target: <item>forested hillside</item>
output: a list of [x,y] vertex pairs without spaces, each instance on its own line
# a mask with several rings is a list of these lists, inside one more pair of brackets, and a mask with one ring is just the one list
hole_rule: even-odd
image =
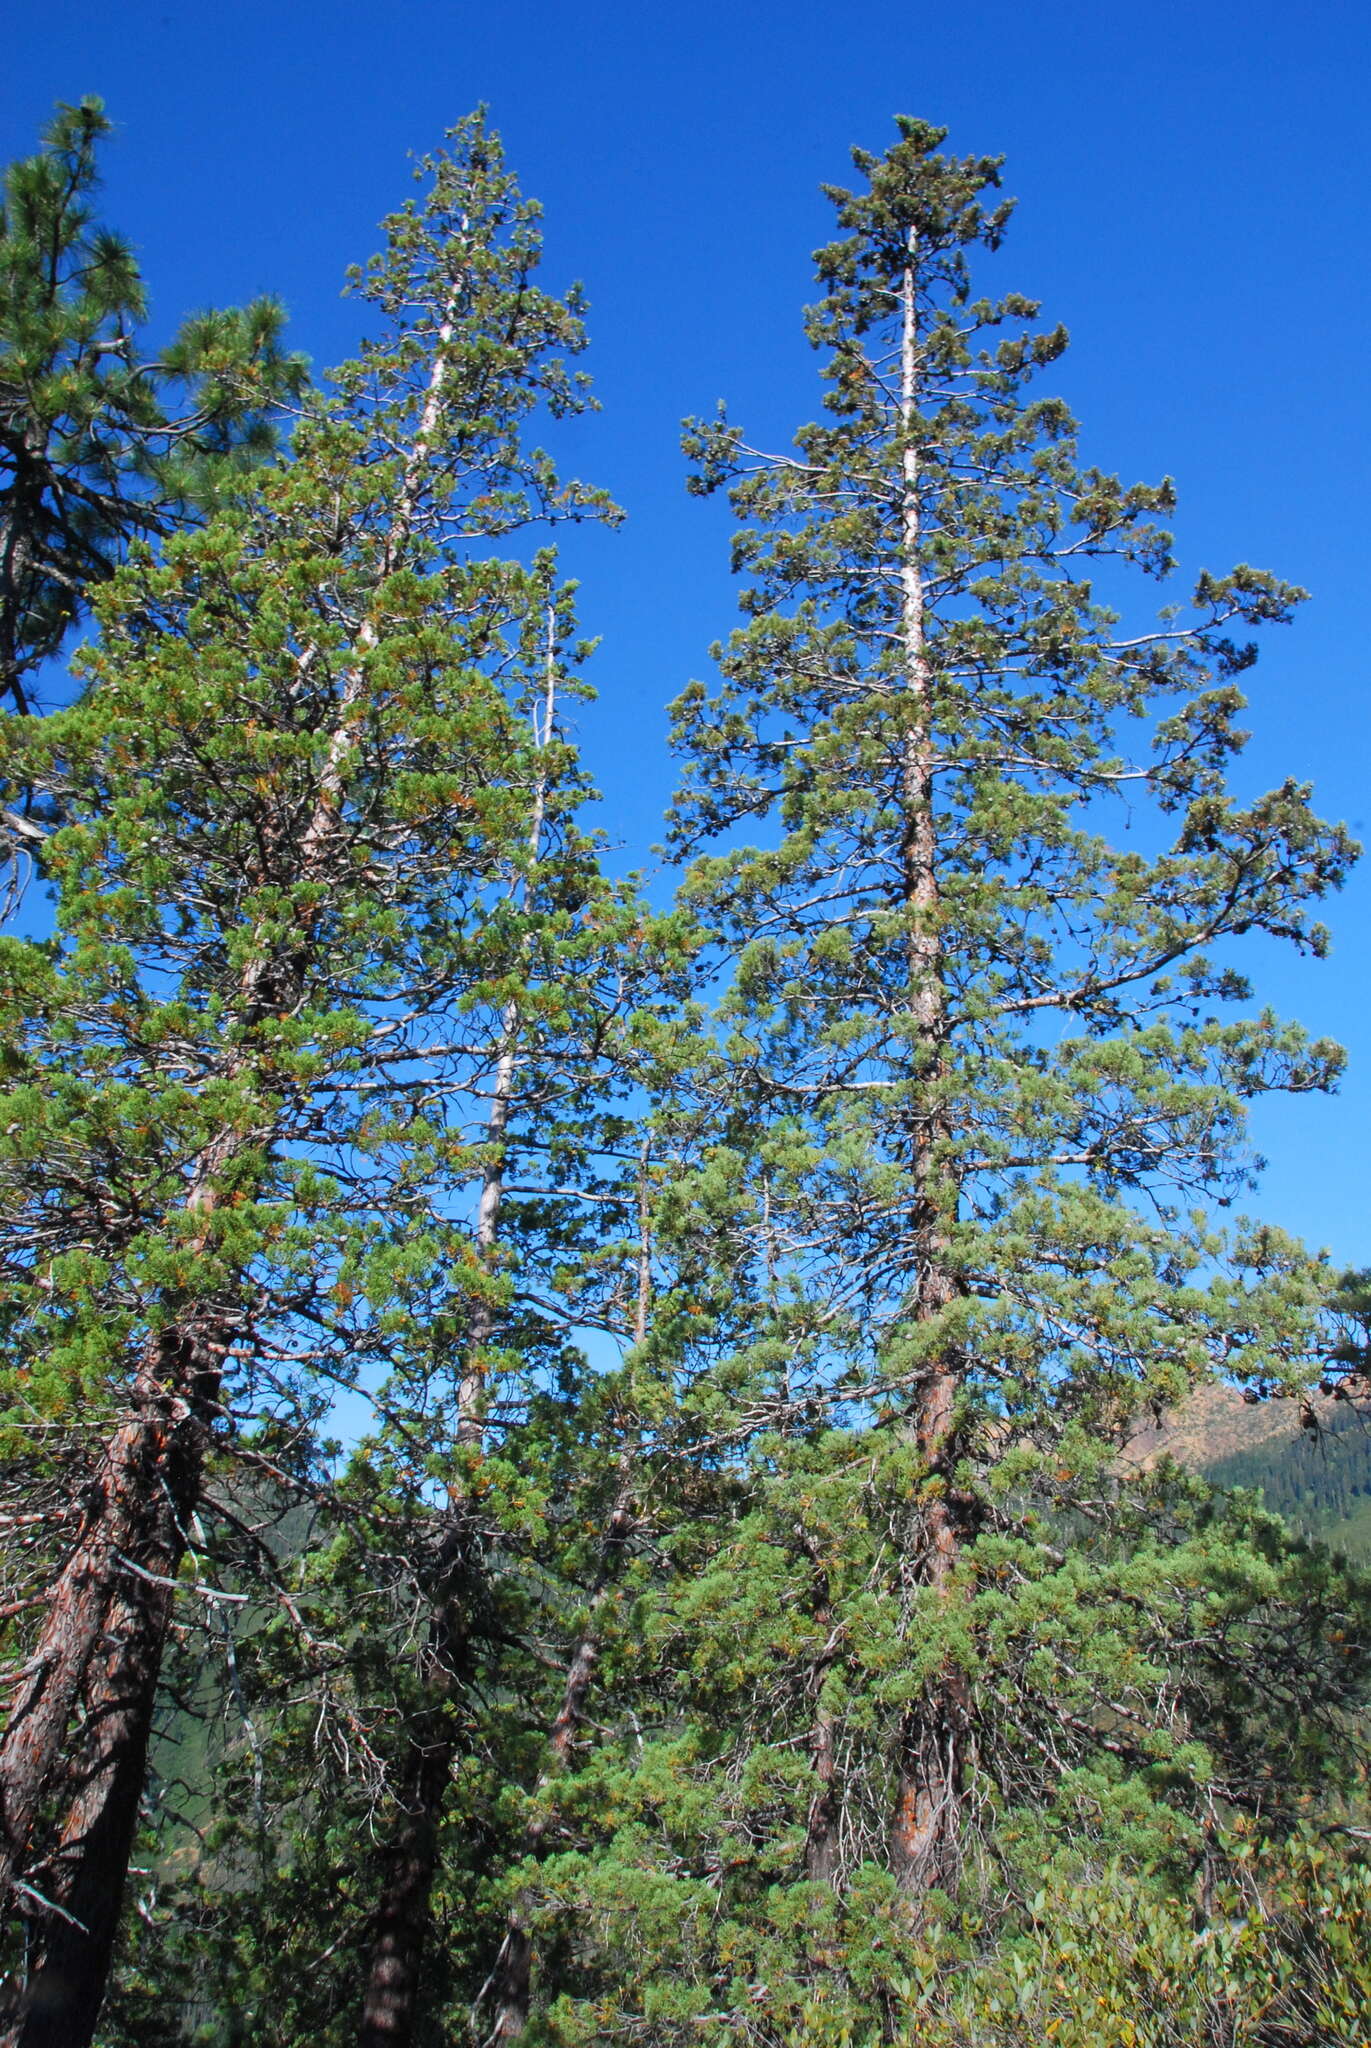
[[[688,488],[732,507],[739,611],[702,682],[661,674],[678,771],[665,884],[616,874],[578,742],[593,710],[594,598],[562,573],[558,530],[622,513],[565,461],[593,447],[583,293],[543,281],[541,226],[483,109],[452,128],[352,279],[358,353],[308,378],[272,303],[200,317],[156,360],[139,349],[145,290],[129,246],[99,222],[100,105],[83,101],[10,171],[0,232],[0,771],[11,919],[0,939],[0,1625],[0,1884],[6,1904],[0,2048],[374,2048],[619,2043],[638,2048],[1365,2048],[1371,2011],[1366,1735],[1371,1698],[1371,1578],[1229,1486],[1259,1484],[1296,1525],[1358,1534],[1369,1414],[1362,1294],[1273,1222],[1231,1220],[1252,1189],[1251,1103],[1335,1089],[1341,1049],[1280,1018],[1248,984],[1247,958],[1327,950],[1323,916],[1359,849],[1294,777],[1265,790],[1246,773],[1243,676],[1305,593],[1252,565],[1180,575],[1171,479],[1133,484],[1085,459],[1062,390],[1067,336],[991,262],[1012,230],[999,157],[951,153],[944,129],[902,115],[884,153],[854,149],[803,321],[820,388],[786,446],[764,446],[722,408],[685,426]],[[1270,1433],[1222,1438],[1239,1408]]]
[[1325,1413],[1315,1408],[1316,1427],[1295,1425],[1245,1449],[1231,1449],[1219,1456],[1211,1445],[1199,1468],[1214,1485],[1226,1488],[1261,1489],[1265,1505],[1305,1535],[1324,1541],[1362,1561],[1371,1560],[1371,1430],[1365,1413],[1342,1406]]
[[1304,1434],[1284,1446],[1235,1455],[1208,1467],[1206,1475],[1218,1486],[1261,1489],[1265,1505],[1304,1534],[1324,1541],[1361,1561],[1371,1561],[1371,1447],[1365,1417],[1347,1417],[1335,1428],[1314,1439]]
[[1148,1467],[1166,1455],[1221,1489],[1259,1490],[1266,1506],[1304,1536],[1325,1542],[1362,1562],[1371,1559],[1371,1414],[1364,1399],[1354,1398],[1361,1380],[1343,1378],[1343,1372],[1364,1373],[1368,1353],[1368,1291],[1365,1273],[1345,1275],[1330,1297],[1329,1355],[1338,1371],[1331,1380],[1304,1388],[1297,1397],[1254,1401],[1232,1386],[1217,1384],[1198,1389],[1180,1408],[1140,1420],[1123,1453],[1129,1467]]

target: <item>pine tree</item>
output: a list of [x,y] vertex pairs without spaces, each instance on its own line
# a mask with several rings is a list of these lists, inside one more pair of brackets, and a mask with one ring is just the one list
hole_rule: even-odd
[[905,119],[885,157],[856,152],[861,190],[831,190],[842,234],[822,251],[807,334],[824,359],[825,413],[780,457],[753,450],[725,417],[689,431],[697,490],[731,489],[745,623],[721,651],[718,687],[691,686],[675,709],[688,774],[674,814],[677,845],[694,857],[683,895],[732,971],[712,1070],[715,1140],[694,1187],[715,1218],[715,1259],[689,1386],[697,1481],[714,1495],[666,1539],[674,1569],[645,1620],[635,1742],[600,1765],[612,1836],[563,1873],[563,1909],[578,1897],[586,2002],[566,2008],[567,2038],[591,2038],[611,2010],[648,2040],[811,2039],[810,1997],[835,2001],[834,2029],[874,2015],[947,1895],[978,1878],[1009,1899],[1058,1857],[1195,1854],[1212,1797],[1263,1810],[1263,1773],[1314,1704],[1306,1694],[1261,1762],[1215,1705],[1203,1647],[1209,1628],[1244,1637],[1251,1676],[1300,1605],[1298,1568],[1278,1579],[1260,1541],[1156,1483],[1132,1497],[1115,1464],[1133,1419],[1217,1371],[1264,1390],[1310,1370],[1321,1275],[1278,1231],[1252,1226],[1225,1237],[1210,1218],[1248,1182],[1242,1105],[1261,1090],[1330,1087],[1338,1052],[1247,1004],[1228,942],[1255,931],[1322,953],[1312,906],[1339,882],[1353,850],[1293,782],[1248,802],[1229,793],[1250,627],[1286,619],[1300,594],[1261,571],[1206,575],[1153,625],[1123,627],[1111,607],[1128,576],[1169,576],[1171,485],[1131,486],[1080,462],[1067,408],[1032,388],[1067,345],[1022,296],[973,297],[971,257],[997,249],[1008,219],[997,160],[941,156],[942,131]]
[[[529,693],[539,768],[531,793],[525,868],[508,897],[493,903],[488,925],[469,921],[468,942],[487,951],[486,984],[500,999],[470,1024],[488,1033],[489,1091],[471,1135],[482,1170],[467,1256],[473,1299],[463,1326],[435,1318],[430,1356],[384,1390],[384,1424],[361,1454],[358,1471],[384,1473],[379,1497],[407,1502],[418,1540],[397,1561],[395,1617],[408,1632],[416,1609],[429,1616],[405,1723],[394,1837],[385,1851],[360,2038],[366,2046],[410,2042],[420,2018],[426,1928],[455,1768],[478,1754],[509,1759],[510,1783],[494,1782],[508,1802],[541,1718],[568,1600],[578,1601],[567,1575],[582,1560],[586,1512],[599,1517],[604,1465],[618,1457],[621,1411],[576,1341],[582,1324],[627,1336],[624,1238],[633,1207],[625,1105],[634,1007],[660,975],[660,948],[631,889],[610,885],[574,818],[585,793],[564,728],[568,678],[558,649],[571,621],[567,593],[547,613],[547,642]],[[541,1665],[527,1654],[527,1637],[547,1643]],[[470,1917],[464,1940],[479,1940],[479,1921]],[[428,1446],[421,1468],[406,1446]],[[493,1713],[493,1694],[518,1705]]]
[[190,513],[209,509],[249,467],[276,450],[276,420],[301,394],[305,362],[281,349],[284,314],[276,301],[260,297],[245,308],[204,312],[188,319],[158,359],[141,352],[138,333],[148,317],[147,291],[129,243],[95,220],[99,145],[112,131],[99,101],[89,97],[75,107],[59,103],[39,153],[9,166],[0,216],[0,691],[20,712],[28,708],[34,672],[58,653],[86,612],[91,590],[108,578],[133,539],[164,535]]
[[94,687],[70,710],[6,726],[5,772],[52,795],[65,821],[43,854],[61,903],[54,945],[6,941],[4,997],[10,1104],[4,1148],[8,1424],[5,1481],[19,1514],[8,1562],[18,1634],[10,1667],[11,1713],[0,1746],[4,1881],[21,1925],[22,1955],[1,2038],[28,2047],[90,2040],[106,1972],[175,1592],[196,1566],[207,1467],[235,1452],[289,1482],[337,1385],[369,1390],[432,1353],[434,1327],[467,1330],[493,1284],[471,1251],[459,1194],[490,1156],[466,1128],[465,1104],[488,1093],[502,1047],[478,1022],[507,1003],[510,951],[488,907],[529,875],[528,820],[550,766],[504,686],[539,664],[548,614],[549,568],[493,552],[535,522],[608,509],[525,443],[529,422],[581,410],[585,383],[564,361],[583,345],[578,305],[536,288],[537,229],[479,115],[418,171],[427,193],[387,220],[387,249],[357,281],[386,327],[311,410],[290,462],[156,559],[141,550],[100,597],[101,643],[82,665]]

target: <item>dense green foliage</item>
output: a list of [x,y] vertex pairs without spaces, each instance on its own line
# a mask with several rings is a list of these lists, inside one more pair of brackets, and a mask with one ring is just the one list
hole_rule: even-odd
[[[497,559],[491,547],[537,520],[606,509],[520,439],[527,415],[575,412],[585,400],[561,353],[581,346],[576,312],[531,285],[537,232],[479,119],[425,170],[427,199],[390,219],[387,251],[358,282],[392,328],[307,411],[289,465],[263,473],[231,509],[120,570],[100,596],[101,641],[82,663],[89,688],[69,710],[9,721],[3,743],[13,781],[48,794],[64,821],[43,850],[59,898],[52,943],[7,939],[4,962],[9,1078],[6,1150],[9,1484],[34,1528],[11,1585],[37,1658],[50,1658],[74,1586],[133,1566],[152,1580],[207,1569],[229,1501],[197,1476],[227,1457],[288,1483],[317,1484],[318,1432],[341,1388],[375,1400],[384,1425],[372,1503],[344,1492],[380,1581],[368,1658],[384,1668],[405,1628],[404,1579],[423,1581],[434,1492],[461,1495],[485,1411],[506,1429],[558,1347],[527,1309],[513,1361],[490,1346],[506,1291],[494,1242],[474,1242],[459,1194],[532,1125],[512,1208],[555,1268],[577,1245],[547,1184],[583,1178],[597,1071],[632,969],[634,911],[598,880],[593,849],[574,824],[581,779],[557,726],[556,693],[578,651],[550,558]],[[116,1463],[130,1408],[151,1456],[165,1426],[188,1433],[172,1548],[150,1551]],[[54,1755],[40,1766],[50,1820],[16,1834],[14,1853],[42,1873],[71,1827],[67,1769]],[[72,1659],[83,1745],[99,1745],[112,1713],[78,1641]],[[486,1107],[508,1063],[521,1071],[519,1114],[495,1131]],[[74,1529],[68,1504],[107,1487],[110,1505]],[[60,1878],[35,1887],[74,1915]],[[155,1664],[163,1623],[145,1620]]]
[[[1250,1170],[1243,1107],[1256,1094],[1334,1086],[1340,1053],[1250,1004],[1231,947],[1251,931],[1321,952],[1316,910],[1356,851],[1297,787],[1238,788],[1248,628],[1284,619],[1301,594],[1246,566],[1125,627],[1113,602],[1171,576],[1171,484],[1129,486],[1079,462],[1069,413],[1039,386],[1066,346],[1021,295],[974,296],[1008,223],[996,160],[945,157],[941,131],[908,119],[884,158],[858,151],[806,327],[824,368],[824,411],[781,457],[754,451],[724,416],[687,432],[696,488],[733,493],[744,623],[677,703],[679,906],[659,917],[604,874],[565,706],[586,699],[572,594],[534,528],[615,511],[540,445],[587,405],[580,298],[540,288],[538,226],[481,114],[456,129],[354,283],[374,326],[364,350],[307,396],[281,459],[259,467],[269,407],[295,382],[267,312],[223,317],[156,366],[132,354],[142,289],[122,247],[90,224],[99,109],[84,105],[12,176],[5,249],[29,378],[13,417],[45,423],[43,488],[8,511],[11,692],[0,771],[41,808],[53,935],[0,937],[4,1671],[14,1704],[0,1744],[0,1872],[12,1888],[3,2048],[220,2048],[512,2042],[974,2048],[1364,2043],[1370,2018],[1361,1731],[1371,1689],[1371,1580],[1252,1500],[1119,1455],[1136,1420],[1221,1377],[1262,1398],[1325,1375],[1362,1392],[1367,1301],[1273,1227],[1221,1223]],[[75,703],[24,716],[27,677],[99,584]],[[181,426],[163,408],[174,377],[200,393]],[[110,1996],[95,2021],[131,1851]]]
[[86,611],[90,589],[107,578],[133,538],[163,535],[189,514],[222,500],[241,473],[277,448],[276,420],[302,390],[304,361],[281,350],[282,310],[274,300],[260,299],[243,309],[200,313],[188,319],[156,360],[140,351],[139,332],[148,315],[147,291],[128,242],[96,222],[91,204],[98,187],[97,146],[110,130],[98,99],[59,107],[38,154],[9,166],[0,216],[0,689],[20,711],[27,708],[34,672],[58,652]]
[[781,457],[754,451],[725,419],[690,430],[699,488],[732,487],[745,622],[720,652],[717,688],[691,687],[675,707],[687,778],[675,812],[685,891],[726,985],[713,1054],[668,1089],[702,1103],[706,1150],[687,1198],[713,1225],[701,1340],[689,1358],[692,1484],[665,1539],[669,1572],[642,1610],[631,1733],[585,1761],[580,1843],[547,1876],[548,1927],[578,1945],[556,2024],[565,2039],[784,2040],[817,1995],[853,2030],[895,1987],[931,1914],[973,1912],[1007,1930],[1048,1871],[1065,1888],[1115,1854],[1178,1874],[1199,1851],[1215,1800],[1265,1816],[1280,1755],[1282,1805],[1330,1778],[1361,1688],[1362,1589],[1340,1581],[1332,1657],[1320,1654],[1319,1568],[1266,1525],[1118,1475],[1118,1449],[1134,1417],[1222,1371],[1262,1388],[1300,1376],[1325,1279],[1275,1231],[1220,1232],[1209,1219],[1246,1173],[1242,1103],[1258,1091],[1328,1086],[1338,1055],[1258,1011],[1223,949],[1251,929],[1321,948],[1311,913],[1352,852],[1292,784],[1255,800],[1230,794],[1247,626],[1284,617],[1298,594],[1251,568],[1202,581],[1155,625],[1122,627],[1091,578],[1170,574],[1169,485],[1128,487],[1077,462],[1070,416],[1033,387],[1066,346],[1022,297],[975,298],[969,264],[1004,233],[995,162],[941,157],[939,131],[908,121],[884,159],[858,153],[863,189],[833,192],[844,237],[821,251],[808,332],[824,363],[825,411]]

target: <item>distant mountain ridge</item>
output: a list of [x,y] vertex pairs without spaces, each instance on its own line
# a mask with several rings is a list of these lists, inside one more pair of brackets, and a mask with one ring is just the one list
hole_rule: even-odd
[[1223,1487],[1260,1488],[1268,1506],[1302,1533],[1371,1563],[1371,1411],[1362,1404],[1321,1394],[1249,1403],[1236,1387],[1211,1385],[1198,1390],[1179,1410],[1137,1428],[1125,1449],[1124,1462],[1147,1468],[1165,1455]]

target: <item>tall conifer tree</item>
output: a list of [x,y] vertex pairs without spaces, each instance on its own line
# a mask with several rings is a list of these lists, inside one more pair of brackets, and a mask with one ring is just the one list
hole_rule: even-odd
[[577,305],[538,290],[536,211],[521,201],[483,118],[473,117],[420,172],[426,195],[387,220],[386,250],[358,280],[383,329],[301,428],[293,461],[204,528],[128,565],[101,600],[102,642],[85,667],[98,686],[69,711],[5,728],[5,769],[56,796],[66,822],[43,856],[62,906],[55,946],[6,941],[4,1007],[11,1097],[4,1151],[8,1437],[5,1478],[23,1530],[8,1559],[18,1634],[0,1760],[4,1883],[22,1935],[1,2039],[28,2047],[89,2040],[104,1983],[174,1592],[193,1555],[207,1463],[227,1453],[243,1418],[318,1414],[328,1384],[372,1385],[431,1347],[434,1318],[474,1330],[495,1280],[471,1254],[458,1189],[482,1173],[489,1147],[472,1146],[464,1105],[497,1086],[504,1041],[470,1028],[471,1012],[506,1010],[516,961],[489,907],[529,874],[529,814],[553,809],[548,759],[505,684],[540,663],[551,573],[494,551],[535,522],[607,509],[526,442],[530,420],[579,411],[586,392],[564,359],[583,345]]
[[1132,1501],[1114,1466],[1133,1419],[1219,1371],[1266,1389],[1307,1369],[1320,1275],[1278,1231],[1219,1232],[1207,1218],[1248,1183],[1243,1103],[1260,1091],[1331,1086],[1340,1056],[1248,1003],[1229,943],[1255,931],[1321,953],[1313,905],[1339,882],[1353,850],[1293,782],[1249,800],[1229,793],[1250,627],[1285,619],[1301,593],[1250,567],[1199,578],[1189,603],[1125,628],[1111,607],[1127,578],[1169,576],[1171,485],[1130,486],[1081,462],[1067,408],[1033,389],[1067,344],[1022,296],[975,297],[970,264],[998,248],[1008,217],[997,160],[941,155],[942,130],[907,119],[885,157],[856,152],[860,189],[832,189],[841,237],[817,253],[821,297],[806,322],[824,366],[825,411],[780,457],[753,450],[726,417],[689,430],[696,489],[730,488],[745,622],[721,651],[718,687],[692,686],[675,707],[687,776],[674,813],[677,845],[694,857],[683,895],[732,967],[714,1068],[700,1071],[717,1141],[694,1186],[715,1217],[715,1277],[696,1292],[702,1331],[690,1387],[697,1478],[714,1496],[668,1539],[675,1571],[646,1625],[635,1744],[603,1764],[618,1843],[560,1874],[601,1974],[569,2027],[588,2039],[611,2006],[649,2039],[804,2039],[806,1984],[870,2021],[907,1939],[988,1853],[1007,1892],[1055,1855],[1183,1844],[1214,1797],[1262,1807],[1273,1756],[1315,1758],[1295,1732],[1308,1695],[1264,1752],[1217,1705],[1208,1627],[1260,1667],[1301,1612],[1300,1570],[1274,1579],[1264,1542],[1158,1486]]
[[[515,1798],[522,1757],[563,1710],[546,1708],[549,1679],[527,1653],[526,1636],[545,1643],[544,1666],[555,1669],[585,1552],[585,1517],[604,1514],[605,1466],[616,1469],[620,1405],[589,1370],[578,1343],[580,1324],[628,1336],[637,1284],[624,1277],[635,1200],[624,1096],[631,1078],[633,1010],[648,988],[650,942],[635,894],[601,875],[595,846],[577,829],[574,811],[586,794],[564,723],[571,684],[559,647],[570,626],[569,592],[547,608],[545,641],[528,686],[538,768],[530,793],[524,861],[507,894],[468,922],[467,944],[485,954],[488,1002],[468,1012],[472,1035],[488,1034],[487,1095],[467,1112],[481,1180],[466,1259],[471,1302],[466,1318],[434,1317],[432,1354],[384,1389],[384,1423],[359,1460],[358,1474],[385,1472],[424,1532],[400,1573],[399,1632],[410,1631],[413,1596],[429,1616],[401,1746],[405,1750],[392,1837],[383,1851],[360,2034],[361,2048],[401,2048],[416,2037],[430,1895],[442,1869],[441,1840],[455,1767],[476,1748],[510,1763],[503,1798]],[[495,1868],[519,1852],[518,1838],[490,1852]],[[480,1935],[474,1915],[463,1928],[464,1945]],[[501,1713],[488,1704],[497,1691],[514,1703]]]

